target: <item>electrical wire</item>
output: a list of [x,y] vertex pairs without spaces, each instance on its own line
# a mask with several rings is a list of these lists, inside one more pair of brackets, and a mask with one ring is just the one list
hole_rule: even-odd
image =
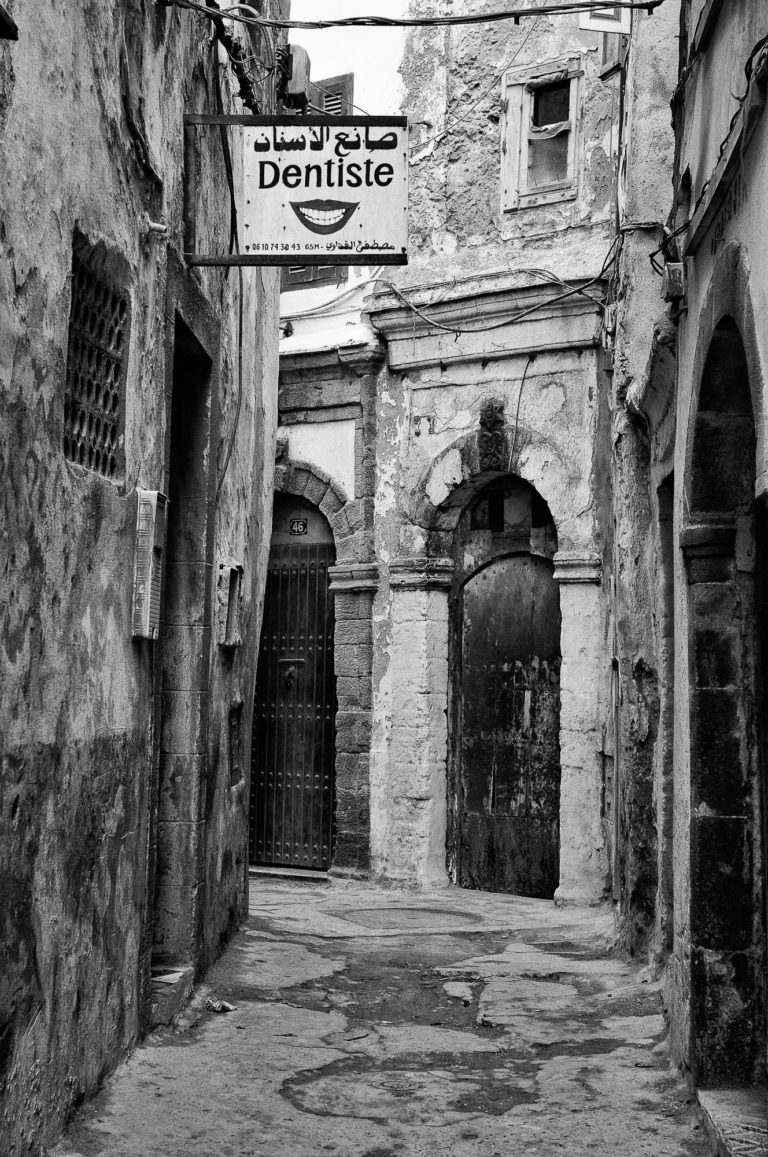
[[[325,95],[338,95],[330,90],[324,88],[313,81],[310,81],[310,88],[315,89]],[[366,116],[372,116],[369,112],[352,102],[342,101],[343,104],[347,105],[351,108],[355,109],[362,114]],[[324,109],[317,109],[317,106],[308,106],[320,112],[324,112]]]
[[[260,27],[265,40],[270,50],[271,60],[271,67],[274,71],[277,66],[277,55],[274,40],[271,33],[271,25],[261,23]],[[242,8],[250,12],[254,11],[249,5],[232,5],[225,10],[228,15]]]
[[525,384],[529,369],[535,360],[537,355],[531,352],[528,357],[521,380],[519,390],[516,410],[514,432],[512,444],[509,455],[507,471],[511,473],[516,450],[519,426],[519,419],[522,397]]
[[[373,16],[365,16],[309,21],[303,21],[265,17],[249,4],[239,4],[227,9],[222,9],[223,14],[241,22],[262,27],[313,30],[324,30],[329,28],[360,27],[406,28],[413,27],[454,26],[494,23],[510,20],[519,23],[520,18],[539,15],[565,15],[598,10],[606,7],[604,0],[559,0],[555,3],[528,8],[517,8],[491,13],[401,18]],[[629,10],[643,10],[650,14],[666,0],[613,0],[611,7]],[[204,11],[204,7],[192,0],[172,0],[179,5]],[[249,16],[234,15],[242,11],[250,12]]]
[[[217,484],[214,505],[218,505],[219,498],[232,455],[240,418],[243,392],[243,344],[244,322],[244,286],[243,267],[238,264],[238,321],[237,344],[237,398],[234,419],[223,466]],[[230,198],[230,254],[240,252],[237,206],[232,159],[225,125],[220,125],[220,136]],[[216,82],[215,87],[217,114],[223,114],[223,99],[218,71],[215,71]]]
[[411,153],[420,152],[433,141],[437,140],[451,132],[460,124],[467,119],[482,102],[495,91],[498,83],[516,60],[528,42],[539,22],[537,17],[532,23],[525,36],[513,55],[496,75],[487,89],[467,108],[465,112],[440,131],[411,148]]
[[194,5],[213,22],[216,37],[227,53],[234,75],[238,82],[240,99],[243,103],[254,115],[258,115],[261,111],[254,89],[254,82],[244,63],[244,53],[241,46],[226,26],[222,17],[222,11],[216,0],[206,0],[205,5]]

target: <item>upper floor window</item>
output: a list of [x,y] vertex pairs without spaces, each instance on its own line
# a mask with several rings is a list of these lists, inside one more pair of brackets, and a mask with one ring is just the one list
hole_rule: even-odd
[[281,290],[285,291],[296,288],[305,288],[308,284],[325,283],[336,283],[346,280],[348,266],[334,265],[290,265],[283,267]]
[[631,27],[631,9],[623,8],[616,5],[608,5],[604,8],[591,9],[579,15],[579,29],[605,33],[622,34],[629,34]]
[[579,57],[562,62],[548,62],[535,68],[508,72],[504,77],[505,109],[502,143],[502,210],[508,210],[532,206],[573,198],[577,195],[579,170],[578,136],[579,78],[582,73]]
[[310,83],[310,113],[322,113],[330,115],[345,116],[354,115],[353,97],[354,93],[354,73],[349,73]]

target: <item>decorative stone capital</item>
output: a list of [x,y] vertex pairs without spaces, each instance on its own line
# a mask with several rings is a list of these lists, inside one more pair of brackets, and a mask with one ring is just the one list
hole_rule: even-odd
[[328,572],[330,583],[329,589],[331,593],[377,591],[379,583],[379,571],[376,564],[344,564],[329,567]]
[[432,558],[424,556],[394,560],[390,566],[390,586],[394,588],[416,590],[446,589],[451,585],[454,567],[453,560],[446,558]]
[[589,583],[596,584],[600,583],[602,575],[602,561],[599,555],[592,553],[576,551],[558,551],[554,557],[554,579],[562,585],[566,584]]

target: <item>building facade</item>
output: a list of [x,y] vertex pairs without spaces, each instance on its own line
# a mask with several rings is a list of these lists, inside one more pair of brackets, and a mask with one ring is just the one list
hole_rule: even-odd
[[656,786],[663,837],[657,908],[664,926],[663,942],[672,952],[668,982],[673,1053],[704,1089],[766,1084],[766,767],[763,733],[765,670],[764,622],[765,478],[764,448],[765,280],[760,223],[768,203],[766,101],[768,22],[759,5],[725,5],[697,0],[680,4],[679,65],[673,101],[674,161],[672,208],[664,238],[654,254],[669,305],[657,321],[646,370],[629,385],[626,400],[645,425],[644,454],[634,465],[646,508],[649,550],[657,549],[661,577],[656,622],[660,665]]
[[[101,4],[7,6],[0,43],[0,145],[4,157],[0,209],[0,458],[3,558],[0,718],[0,908],[0,1148],[5,1153],[38,1152],[59,1130],[72,1106],[95,1089],[146,1028],[171,1016],[242,916],[247,901],[247,804],[251,709],[268,545],[276,408],[278,277],[272,270],[192,269],[185,251],[227,253],[242,188],[237,132],[184,128],[184,114],[242,110],[227,62],[239,45],[212,39],[210,21],[178,7],[114,0]],[[275,46],[240,33],[240,55],[268,59]],[[253,81],[250,98],[267,109],[275,94]]]
[[[292,331],[281,344],[280,453],[276,486],[287,498],[316,504],[327,521],[336,552],[328,577],[336,611],[333,639],[336,676],[334,871],[361,871],[406,884],[458,884],[597,903],[610,889],[611,828],[605,810],[611,683],[608,570],[611,546],[609,381],[603,322],[614,238],[622,40],[573,15],[512,26],[419,30],[407,34],[401,70],[411,131],[411,233],[409,267],[328,300],[296,310],[285,293],[283,313]],[[314,866],[286,833],[254,854],[255,861]],[[511,585],[520,595],[502,614],[496,616],[499,595]],[[491,100],[477,100],[489,74],[497,76]],[[282,719],[279,693],[271,706]]]

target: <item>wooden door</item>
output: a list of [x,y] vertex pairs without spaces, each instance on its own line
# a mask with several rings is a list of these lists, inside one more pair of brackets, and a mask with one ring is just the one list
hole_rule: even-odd
[[560,625],[559,592],[549,560],[526,553],[494,560],[467,580],[463,590],[461,632],[458,882],[465,887],[551,898],[558,884],[560,771],[559,734],[560,690]]
[[333,845],[335,688],[333,657],[334,616],[332,599],[328,590],[328,567],[334,563],[333,542],[317,541],[331,536],[320,513],[297,502],[284,503],[276,511],[265,596],[263,628],[258,663],[253,722],[250,812],[250,859],[253,864],[324,870],[330,866]]

